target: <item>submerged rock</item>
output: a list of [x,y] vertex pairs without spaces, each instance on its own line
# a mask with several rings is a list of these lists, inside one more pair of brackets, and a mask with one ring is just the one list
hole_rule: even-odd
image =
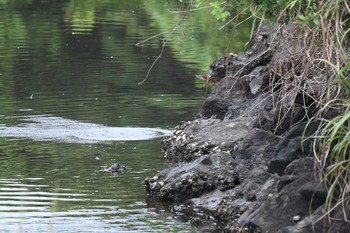
[[114,176],[116,176],[120,174],[125,172],[127,170],[125,166],[124,166],[119,163],[115,163],[108,167],[109,166],[106,166],[102,167],[101,171],[110,173],[111,174]]

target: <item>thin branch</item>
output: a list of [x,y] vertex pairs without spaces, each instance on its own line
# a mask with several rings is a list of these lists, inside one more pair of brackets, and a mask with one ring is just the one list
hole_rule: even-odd
[[[152,36],[146,39],[135,44],[138,47],[142,47],[143,44],[148,41],[155,38],[168,33],[172,34],[176,32],[183,22],[184,20],[187,15],[187,13],[185,13],[176,26],[172,29],[167,31],[168,32],[163,32]],[[164,38],[163,41],[162,48],[160,53],[157,57],[153,62],[148,71],[144,79],[140,82],[137,84],[139,85],[143,84],[147,79],[150,74],[151,71],[160,58],[161,58],[164,51],[165,45],[166,47],[167,42]],[[189,4],[186,11],[190,10],[192,5],[193,4]]]
[[141,41],[135,44],[137,47],[142,47],[143,44],[148,41],[154,38],[158,37],[174,30],[173,28],[172,30],[170,30],[167,32],[163,32],[152,36],[147,38],[147,39]]
[[213,8],[212,6],[204,6],[206,7],[202,7],[194,9],[183,10],[177,11],[170,11],[170,13],[185,13],[199,11],[201,10]]
[[164,49],[166,45],[166,41],[164,38],[162,48],[160,53],[157,57],[153,62],[149,69],[148,70],[148,71],[144,79],[140,82],[137,84],[139,85],[143,84],[147,79],[151,71],[159,59],[161,58],[164,51]]
[[[227,26],[229,24],[235,20],[247,10],[248,10],[250,6],[248,6],[248,7],[239,12],[239,13],[226,22],[226,23],[219,28],[219,30],[221,30]],[[234,25],[237,26],[239,25]]]

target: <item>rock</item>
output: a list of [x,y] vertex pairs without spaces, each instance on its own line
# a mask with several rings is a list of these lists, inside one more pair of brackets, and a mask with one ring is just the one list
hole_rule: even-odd
[[[334,208],[328,216],[323,205],[322,205],[315,210],[312,215],[308,215],[303,219],[302,219],[295,224],[284,228],[283,232],[294,233],[301,233],[318,232],[337,233],[350,232],[350,223],[344,220],[344,215],[345,213],[348,217],[350,213],[350,208],[349,203],[346,203],[344,207],[340,205]],[[331,218],[334,221],[330,221]]]
[[217,188],[221,190],[228,190],[239,184],[239,177],[231,170],[226,168],[228,162],[233,160],[231,156],[220,153],[221,154],[204,155],[192,162],[175,167],[166,169],[162,171],[157,175],[158,179],[146,178],[144,182],[146,189],[149,194],[149,198],[153,200],[167,201],[171,200],[176,201],[187,199],[194,197],[198,197]]
[[198,119],[190,125],[181,127],[184,134],[189,135],[193,135],[192,137],[188,137],[185,141],[176,139],[179,137],[177,136],[163,140],[164,157],[173,165],[185,162],[190,162],[206,154],[210,154],[214,149],[224,151],[230,151],[253,126],[250,122],[250,119],[244,118],[220,121],[219,119],[211,119]]
[[104,166],[101,171],[110,173],[114,176],[116,176],[126,171],[127,170],[126,167],[118,163],[116,163],[112,165],[108,167],[109,166]]
[[227,73],[221,74],[222,72],[217,71],[223,76],[221,81],[217,83],[213,91],[204,103],[202,108],[201,115],[207,118],[214,116],[220,119],[224,118],[230,106],[239,104],[242,107],[249,105],[252,98],[263,91],[267,87],[269,78],[267,68],[260,65],[264,65],[268,64],[271,58],[271,53],[266,47],[266,50],[252,58],[245,54],[237,55],[232,61],[230,58],[224,57],[216,61],[214,67],[225,67],[221,69],[226,70],[226,62],[230,68]]
[[246,225],[250,226],[254,226],[263,232],[278,232],[286,227],[294,224],[292,220],[294,216],[299,215],[308,215],[309,211],[309,201],[302,197],[299,192],[295,192],[306,180],[310,179],[308,175],[307,177],[303,177],[285,187],[284,191],[272,197],[267,200],[256,210],[248,216]]
[[[288,131],[278,144],[277,147],[269,164],[268,171],[272,173],[276,173],[283,176],[284,170],[288,164],[297,159],[303,157],[310,155],[310,147],[312,140],[308,138],[318,129],[319,122],[313,122],[305,131],[305,127],[308,125],[305,123],[301,123],[295,126]],[[303,134],[306,140],[302,141]]]
[[297,222],[301,220],[301,216],[299,215],[297,215],[292,218],[293,222]]
[[[324,186],[320,185],[313,175],[314,171],[313,168],[314,166],[312,158],[304,158],[293,161],[289,166],[291,171],[290,175],[285,175],[281,177],[277,187],[278,193],[277,193],[267,200],[256,210],[246,214],[243,221],[240,223],[246,226],[253,226],[263,232],[267,231],[278,232],[276,231],[287,232],[304,232],[302,233],[312,232],[314,221],[323,215],[316,211],[321,207],[324,202],[327,195],[327,191]],[[283,185],[280,184],[282,181]]]
[[[317,233],[326,229],[330,232],[348,232],[350,225],[342,221],[329,223],[324,217],[325,212],[323,204],[327,195],[327,190],[314,175],[314,162],[310,148],[312,140],[311,136],[319,127],[318,120],[308,125],[305,122],[305,110],[298,99],[286,114],[284,119],[279,118],[280,110],[285,111],[274,103],[276,96],[268,91],[269,85],[271,62],[275,62],[270,44],[269,27],[263,23],[264,31],[257,33],[251,49],[244,53],[222,57],[211,63],[209,73],[215,77],[215,88],[205,102],[199,115],[192,121],[183,123],[175,128],[172,137],[163,140],[164,158],[170,162],[170,167],[151,177],[147,177],[144,182],[149,198],[149,203],[159,202],[174,203],[174,214],[189,215],[187,220],[205,232],[268,232],[301,233],[312,232],[313,226]],[[337,207],[331,213],[332,217],[341,217],[342,211]],[[346,205],[346,212],[349,212],[350,206]],[[309,114],[313,115],[313,108]]]

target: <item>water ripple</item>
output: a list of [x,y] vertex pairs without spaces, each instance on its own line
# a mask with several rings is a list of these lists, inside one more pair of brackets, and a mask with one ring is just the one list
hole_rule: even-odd
[[125,141],[148,140],[160,137],[168,136],[172,133],[168,130],[152,128],[126,127],[111,127],[98,124],[81,122],[77,121],[49,115],[30,115],[19,118],[23,122],[15,126],[6,127],[4,126],[0,126],[0,137],[9,137],[30,139],[38,141],[52,141],[68,143],[100,143],[114,141]]

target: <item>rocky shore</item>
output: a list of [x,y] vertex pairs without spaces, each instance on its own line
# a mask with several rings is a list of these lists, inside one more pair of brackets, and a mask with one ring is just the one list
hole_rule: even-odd
[[[324,204],[327,194],[326,188],[318,181],[314,168],[314,163],[310,147],[310,140],[304,140],[314,132],[318,126],[317,121],[306,128],[305,112],[296,101],[289,112],[284,113],[283,120],[277,117],[281,110],[274,107],[274,96],[271,90],[270,72],[278,51],[271,43],[275,29],[265,23],[256,34],[250,50],[236,55],[230,54],[215,61],[210,67],[219,80],[209,97],[205,101],[200,113],[194,120],[178,126],[173,130],[173,136],[163,141],[164,157],[169,161],[170,167],[151,177],[146,178],[144,182],[151,202],[174,203],[174,215],[189,214],[191,223],[198,228],[200,232],[282,232],[290,233],[323,232],[350,232],[350,225],[342,220],[329,222],[325,214]],[[344,210],[342,207],[336,207],[330,215],[335,218],[342,215]]]

